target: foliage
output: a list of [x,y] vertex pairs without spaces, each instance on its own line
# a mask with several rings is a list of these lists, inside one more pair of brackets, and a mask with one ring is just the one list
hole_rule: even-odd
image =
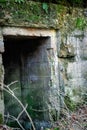
[[43,10],[47,13],[48,13],[48,4],[47,3],[43,3],[42,6]]
[[58,126],[57,128],[54,128],[54,130],[60,130]]
[[79,17],[78,17],[76,21],[76,27],[80,29],[83,29],[85,25],[85,20],[83,18]]
[[[38,2],[36,1],[44,3],[43,6],[43,8],[45,8],[47,12],[47,4],[45,3],[54,3],[58,4],[59,3],[63,4],[68,5],[70,4],[72,7],[73,3],[75,5],[80,5],[81,6],[85,3],[87,3],[86,0],[68,0],[70,1],[66,0],[31,0],[34,1]],[[19,4],[24,2],[27,1],[31,1],[29,0],[13,0],[15,2],[19,3]],[[6,2],[11,1],[13,1],[11,0],[0,0],[0,2],[3,2],[8,1]]]
[[69,0],[72,2],[78,4],[80,4],[84,1],[82,0]]
[[6,0],[0,0],[0,3],[2,3],[6,2]]
[[19,4],[24,2],[26,0],[15,0],[15,2],[19,3]]
[[11,120],[16,121],[22,130],[25,130],[23,126],[22,125],[19,120],[22,114],[25,112],[25,113],[27,117],[31,123],[33,130],[35,130],[35,127],[31,117],[26,109],[27,107],[27,103],[25,107],[22,102],[20,100],[15,94],[14,91],[9,87],[11,86],[18,81],[15,81],[11,83],[8,85],[4,85],[3,83],[4,89],[4,91],[11,95],[19,104],[21,106],[22,110],[18,115],[17,117],[13,116],[14,115],[9,115],[9,112],[7,116],[6,114],[5,117],[7,117],[7,122],[9,118],[10,119],[13,119]]
[[76,104],[71,100],[69,95],[68,94],[66,95],[64,101],[65,99],[65,103],[68,109],[72,111],[74,111],[76,108]]

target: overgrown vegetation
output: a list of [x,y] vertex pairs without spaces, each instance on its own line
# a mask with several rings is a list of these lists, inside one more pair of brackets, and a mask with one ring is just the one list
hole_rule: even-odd
[[77,107],[76,103],[72,100],[71,100],[69,95],[67,94],[64,99],[65,101],[65,103],[67,107],[70,111],[75,111]]
[[[74,6],[85,6],[86,8],[87,2],[86,0],[32,0],[33,1],[47,3],[51,3],[60,4]],[[1,0],[0,2],[6,2],[10,1],[11,3],[11,1],[19,3],[19,4],[24,2],[31,1],[31,0]]]
[[[19,128],[22,128],[20,129],[25,130],[21,123],[20,122],[20,118],[23,113],[25,113],[27,117],[30,122],[33,129],[34,130],[35,130],[35,127],[31,117],[27,111],[26,108],[27,110],[27,105],[28,105],[27,103],[25,107],[22,102],[21,103],[20,99],[17,99],[19,98],[15,95],[14,91],[12,91],[10,87],[11,85],[16,83],[17,81],[12,82],[11,84],[7,85],[2,84],[4,85],[4,91],[8,93],[9,95],[10,93],[10,97],[11,96],[18,102],[22,109],[22,110],[18,115],[17,117],[14,116],[9,114],[8,112],[8,115],[5,115],[6,119],[6,122],[4,123],[8,123],[8,119],[12,120],[16,122],[17,122],[17,123],[19,126]],[[16,105],[16,107],[17,107],[17,106]],[[2,118],[1,117],[1,119],[2,119]]]
[[[65,36],[65,32],[67,35],[67,31],[69,33],[75,29],[76,28],[81,30],[85,30],[84,29],[87,25],[86,12],[83,8],[79,8],[75,7],[76,3],[80,3],[78,5],[78,7],[82,7],[81,1],[83,2],[83,0],[80,1],[78,0],[72,1],[74,0],[68,0],[70,1],[64,0],[57,0],[53,1],[49,0],[50,1],[43,0],[45,1],[38,0],[34,1],[26,0],[1,0],[0,3],[0,25],[2,26],[6,25],[15,26],[22,26],[35,27],[44,28],[42,27],[48,28],[61,29]],[[69,4],[72,2],[73,2],[73,4]],[[56,5],[55,3],[56,1]]]
[[82,29],[86,26],[85,19],[80,17],[78,17],[76,21],[76,28]]
[[[87,20],[86,22],[84,15],[80,13],[79,15],[79,10],[75,9],[74,11],[73,8],[75,6],[86,6],[87,2],[87,1],[81,0],[54,0],[35,0],[42,3],[36,3],[38,4],[32,3],[33,2],[28,3],[29,0],[0,0],[0,4],[1,2],[3,3],[0,7],[1,7],[0,18],[4,19],[4,21],[0,21],[1,26],[2,25],[10,23],[10,24],[14,25],[14,23],[19,24],[17,23],[21,24],[21,21],[27,23],[22,25],[30,25],[30,27],[32,23],[36,24],[37,27],[37,23],[41,24],[41,28],[44,25],[48,27],[54,27],[55,25],[55,28],[59,27],[60,29],[64,29],[61,31],[65,33],[64,34],[74,29],[74,28],[83,29],[84,29],[87,24]],[[83,96],[84,100],[84,106],[80,106],[81,105],[80,103],[79,108],[77,111],[77,104],[76,104],[70,99],[69,95],[66,95],[63,103],[63,107],[61,107],[61,115],[60,120],[59,120],[55,122],[54,120],[53,129],[56,130],[65,130],[69,129],[69,130],[73,129],[73,125],[76,125],[83,130],[83,129],[85,130],[87,127],[87,105],[86,107],[87,101],[87,96],[86,92]],[[16,118],[10,115],[5,115],[9,118],[16,121],[22,129],[23,129],[19,121],[19,119],[20,118]],[[2,125],[2,115],[0,115],[0,122]],[[9,89],[11,93],[10,93],[13,97],[14,95],[14,93]],[[23,106],[23,110],[26,110],[26,108],[27,107]],[[55,3],[59,5],[56,5],[54,4],[50,5],[50,3]],[[67,8],[63,5],[68,5],[68,8]],[[26,3],[26,7],[24,6]],[[19,113],[18,117],[19,117],[20,113]],[[71,5],[72,7],[70,7]],[[6,87],[8,86],[4,86]],[[9,88],[5,88],[7,89]]]
[[[87,128],[87,105],[85,103],[86,100],[84,100],[84,105],[80,105],[79,107],[76,107],[76,103],[75,105],[73,101],[71,101],[71,100],[69,96],[70,95],[65,95],[65,101],[64,98],[61,96],[64,96],[60,94],[62,101],[63,106],[59,107],[61,108],[61,111],[60,116],[58,120],[54,120],[52,123],[52,124],[51,128],[47,128],[44,130],[49,130],[47,129],[52,130],[50,129],[57,130],[73,130],[77,128],[78,129],[82,130],[86,130]],[[15,83],[17,82],[15,81],[8,85],[4,85],[4,91],[6,91],[11,96],[15,98],[22,108],[23,110],[19,113],[17,117],[14,116],[9,114],[8,112],[8,115],[5,115],[6,120],[5,123],[9,123],[8,122],[9,119],[14,121],[14,123],[13,127],[15,124],[19,127],[15,129],[19,129],[21,128],[22,130],[26,130],[25,129],[21,123],[20,118],[25,111],[27,117],[28,117],[29,122],[31,123],[30,128],[31,130],[31,126],[33,126],[33,130],[37,130],[36,129],[32,120],[29,114],[29,112],[27,112],[26,107],[27,109],[27,104],[25,107],[22,103],[15,95],[15,93],[11,90],[10,86]],[[2,124],[2,116],[0,113],[0,124]],[[7,126],[5,126],[5,129],[7,130],[8,128],[11,129]]]
[[19,4],[23,2],[25,2],[25,0],[15,0],[15,2],[19,3]]

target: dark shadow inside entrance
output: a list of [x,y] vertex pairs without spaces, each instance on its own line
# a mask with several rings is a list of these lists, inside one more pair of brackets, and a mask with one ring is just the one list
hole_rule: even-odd
[[[36,120],[43,121],[49,121],[48,108],[47,104],[48,100],[49,92],[49,83],[51,74],[50,69],[49,60],[48,62],[47,46],[50,46],[50,42],[47,42],[51,39],[48,37],[21,37],[13,36],[15,37],[9,36],[5,36],[4,39],[5,53],[4,51],[3,58],[3,62],[5,70],[5,74],[4,83],[6,84],[10,84],[11,82],[18,81],[17,83],[11,85],[10,87],[15,94],[21,101],[24,105],[24,106],[28,105],[27,110],[34,121]],[[5,111],[5,115],[9,114],[8,113],[13,116],[17,117],[18,115],[22,110],[21,106],[18,103],[12,96],[5,92],[4,95]],[[27,118],[25,114],[26,113],[23,113],[20,120],[27,122]]]

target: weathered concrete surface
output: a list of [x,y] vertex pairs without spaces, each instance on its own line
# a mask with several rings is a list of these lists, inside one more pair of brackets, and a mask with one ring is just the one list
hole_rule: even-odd
[[0,27],[0,53],[4,52],[4,44],[3,40],[2,29]]
[[[61,91],[66,95],[68,94],[72,100],[76,103],[83,102],[84,93],[87,91],[87,76],[86,72],[87,68],[87,51],[86,53],[87,47],[87,30],[82,31],[76,30],[71,33],[66,35],[66,36],[61,35],[61,32],[56,31],[51,29],[51,30],[24,28],[7,27],[3,27],[2,30],[2,35],[6,38],[10,40],[10,38],[12,38],[16,41],[17,38],[19,40],[16,42],[21,41],[20,46],[22,41],[19,39],[33,39],[34,41],[35,42],[28,41],[34,46],[34,50],[32,49],[33,47],[29,46],[25,46],[21,48],[22,51],[26,51],[28,53],[21,53],[19,48],[20,55],[21,54],[22,55],[20,58],[22,62],[21,67],[22,72],[21,75],[24,75],[20,78],[20,66],[18,63],[17,66],[7,66],[7,71],[9,67],[13,67],[13,71],[11,75],[10,74],[10,78],[9,82],[14,80],[21,80],[20,81],[19,85],[20,91],[19,93],[23,95],[22,98],[25,104],[27,103],[26,100],[29,99],[33,102],[35,102],[40,99],[41,104],[42,108],[40,109],[44,109],[46,108],[51,113],[51,117],[45,113],[46,114],[43,114],[44,119],[53,118],[57,118],[56,114],[59,113],[60,107],[60,102],[59,98]],[[2,46],[1,52],[5,51],[4,50],[4,47]],[[2,65],[2,56],[0,61],[1,67]],[[3,80],[3,74],[5,73],[1,72],[2,78],[2,82]],[[31,111],[35,111],[36,108],[33,107]],[[32,98],[33,96],[34,94],[37,98]],[[47,102],[42,102],[43,98]],[[37,43],[36,47],[33,45]],[[22,50],[24,49],[22,48],[27,48],[27,49]],[[1,108],[1,110],[4,109],[5,108]],[[36,39],[37,41],[36,43],[35,41]],[[32,48],[29,50],[28,48]],[[38,100],[38,96],[39,94],[39,98]],[[21,100],[21,96],[19,96],[20,98]],[[32,105],[33,106],[36,104]]]
[[[76,31],[72,32],[69,36],[68,34],[67,37],[66,36],[63,43],[65,46],[65,48],[62,48],[62,42],[60,46],[60,53],[63,52],[64,52],[61,57],[59,54],[60,60],[60,68],[63,68],[60,71],[60,75],[62,80],[60,80],[60,82],[64,82],[65,90],[66,94],[69,94],[71,99],[74,99],[72,100],[78,103],[79,101],[81,104],[83,96],[85,96],[87,91],[87,74],[86,76],[87,70],[86,72],[87,68],[87,54],[86,56],[87,48],[87,31],[82,32],[84,31],[74,30]],[[69,56],[67,54],[66,56],[67,50],[65,52],[66,46],[72,46],[71,53]]]
[[[4,104],[3,91],[3,87],[4,73],[4,69],[2,63],[2,55],[0,54],[0,114],[4,115]],[[4,51],[4,45],[2,33],[0,28],[0,53],[5,52]]]

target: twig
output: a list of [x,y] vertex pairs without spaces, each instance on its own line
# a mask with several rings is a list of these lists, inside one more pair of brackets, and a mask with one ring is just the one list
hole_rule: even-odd
[[[22,130],[25,130],[23,127],[20,123],[18,119],[13,116],[9,115],[9,117],[8,118],[13,120],[16,121]],[[6,118],[6,115],[5,116]]]
[[27,107],[29,105],[27,105],[24,107],[26,108],[22,110],[19,114],[17,118],[18,120],[20,117],[23,113]]
[[[35,127],[33,122],[32,119],[29,114],[20,100],[16,97],[14,93],[10,88],[10,86],[19,81],[15,81],[13,82],[8,85],[3,84],[4,88],[3,86],[3,90],[4,90],[10,94],[10,95],[14,97],[17,102],[19,103],[23,110],[23,112],[24,110],[26,114],[30,121],[32,125],[33,130],[35,130]],[[1,82],[0,84],[2,84]],[[24,130],[24,129],[23,128],[23,130]]]

